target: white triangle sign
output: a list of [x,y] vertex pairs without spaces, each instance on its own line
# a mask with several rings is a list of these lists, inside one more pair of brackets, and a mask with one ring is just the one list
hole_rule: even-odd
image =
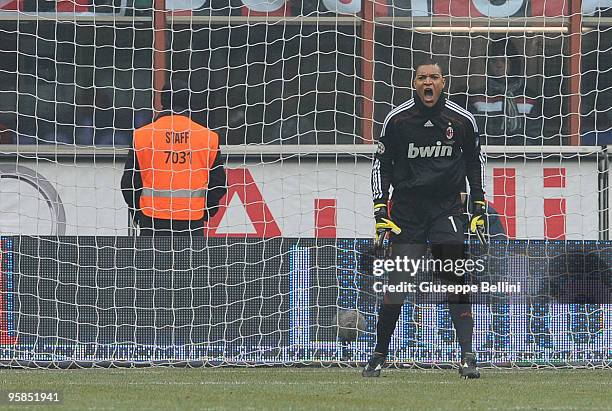
[[238,195],[234,194],[232,197],[216,230],[216,234],[255,234],[258,233],[245,209],[245,207]]

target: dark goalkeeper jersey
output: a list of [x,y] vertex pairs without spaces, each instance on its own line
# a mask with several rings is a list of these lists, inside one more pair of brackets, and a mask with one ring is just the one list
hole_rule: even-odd
[[389,196],[389,187],[393,185],[393,203],[396,208],[408,197],[421,196],[432,198],[444,198],[466,191],[466,176],[469,182],[472,201],[484,199],[483,180],[483,164],[476,121],[471,113],[441,96],[436,105],[430,108],[426,107],[417,96],[395,108],[389,113],[384,122],[373,164],[372,177],[372,187],[374,204],[387,203]]

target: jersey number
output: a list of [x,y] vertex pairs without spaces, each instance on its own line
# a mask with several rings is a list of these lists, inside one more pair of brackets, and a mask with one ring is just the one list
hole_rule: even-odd
[[167,164],[171,162],[173,164],[183,164],[187,162],[191,163],[191,152],[187,151],[176,152],[174,151],[163,151],[166,155],[165,159],[165,163]]

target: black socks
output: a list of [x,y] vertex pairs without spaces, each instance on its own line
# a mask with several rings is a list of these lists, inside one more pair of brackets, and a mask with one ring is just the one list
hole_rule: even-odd
[[472,336],[474,323],[471,310],[471,304],[449,304],[450,312],[452,320],[462,352],[462,357],[465,353],[472,352]]
[[376,331],[377,331],[377,341],[375,349],[375,353],[387,354],[391,338],[395,328],[402,309],[402,305],[391,305],[383,304],[380,309],[378,315],[378,319]]

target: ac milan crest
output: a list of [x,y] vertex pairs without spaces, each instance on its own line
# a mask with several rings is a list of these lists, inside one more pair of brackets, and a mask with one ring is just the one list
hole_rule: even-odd
[[454,136],[454,128],[453,130],[452,125],[449,121],[449,124],[446,130],[446,137],[448,140],[452,140]]

